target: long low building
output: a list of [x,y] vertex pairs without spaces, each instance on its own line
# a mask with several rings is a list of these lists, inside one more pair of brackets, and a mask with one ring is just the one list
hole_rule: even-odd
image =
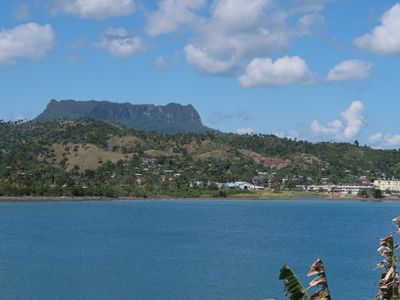
[[313,185],[307,187],[307,190],[311,192],[332,193],[336,193],[356,195],[362,190],[366,190],[371,189],[374,187],[371,185]]
[[265,187],[263,186],[258,186],[250,183],[244,182],[238,181],[240,182],[219,183],[217,183],[217,186],[220,188],[232,189],[251,190],[265,190]]
[[311,185],[307,187],[307,191],[312,192],[332,192],[335,187],[334,185]]
[[390,190],[388,191],[395,192],[400,192],[400,180],[380,180],[380,179],[374,181],[374,186],[379,189],[383,191]]
[[369,190],[373,189],[373,186],[371,185],[365,186],[367,185],[340,185],[335,187],[334,192],[337,192],[343,194],[353,195],[357,195],[360,191],[365,190]]

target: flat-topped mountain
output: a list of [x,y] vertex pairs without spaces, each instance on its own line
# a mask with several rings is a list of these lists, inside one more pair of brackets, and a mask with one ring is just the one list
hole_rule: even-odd
[[129,128],[145,131],[152,131],[166,133],[202,133],[213,130],[202,124],[201,118],[195,108],[191,105],[184,105],[173,103],[168,104],[164,106],[160,106],[145,104],[135,105],[128,103],[116,103],[105,101],[99,101],[51,100],[44,111],[33,121],[42,123],[63,120],[78,120],[87,118],[107,121],[124,125]]

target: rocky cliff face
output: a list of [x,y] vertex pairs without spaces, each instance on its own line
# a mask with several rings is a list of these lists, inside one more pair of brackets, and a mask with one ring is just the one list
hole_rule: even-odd
[[148,105],[148,104],[135,105],[128,103],[116,103],[105,101],[99,101],[51,100],[44,112],[39,115],[34,121],[37,122],[50,122],[60,120],[76,120],[88,118],[108,121],[124,125],[130,128],[146,131],[152,131],[168,133],[202,133],[212,130],[202,124],[201,119],[195,108],[191,105],[183,105],[172,103],[165,106]]

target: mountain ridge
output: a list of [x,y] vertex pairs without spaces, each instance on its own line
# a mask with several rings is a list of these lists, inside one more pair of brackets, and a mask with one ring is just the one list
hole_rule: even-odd
[[214,130],[203,125],[199,113],[191,104],[183,105],[176,103],[170,103],[164,106],[160,105],[146,104],[116,103],[117,102],[90,100],[91,101],[66,100],[58,100],[52,99],[48,104],[45,110],[34,119],[33,122],[43,123],[64,120],[96,119],[106,121],[123,125],[129,128],[144,131],[151,131],[163,133],[203,133]]

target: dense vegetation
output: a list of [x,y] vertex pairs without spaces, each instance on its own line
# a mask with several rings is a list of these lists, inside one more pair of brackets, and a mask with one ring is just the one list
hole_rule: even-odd
[[27,122],[0,122],[0,196],[7,196],[105,196],[109,197],[126,196],[152,196],[163,195],[193,197],[205,195],[223,196],[227,193],[219,191],[215,182],[245,181],[269,186],[275,190],[286,189],[295,189],[302,185],[325,183],[355,183],[380,177],[400,177],[400,152],[396,150],[375,150],[350,144],[320,143],[315,144],[307,142],[282,139],[272,135],[240,135],[211,132],[200,134],[161,134],[140,132],[107,122],[94,120],[45,123]]

